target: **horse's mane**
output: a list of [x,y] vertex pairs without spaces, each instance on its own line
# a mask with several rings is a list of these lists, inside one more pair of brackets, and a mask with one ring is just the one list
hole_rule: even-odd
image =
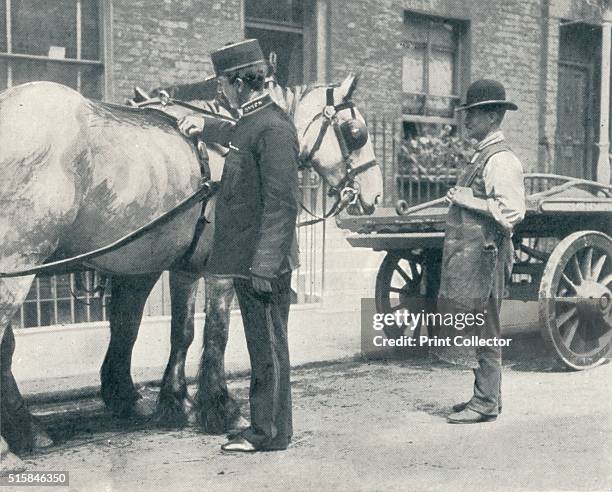
[[99,101],[90,101],[90,106],[94,115],[106,119],[111,119],[129,125],[138,126],[142,126],[143,120],[148,124],[155,126],[166,128],[171,127],[176,129],[176,119],[171,115],[155,109],[132,107],[124,105]]
[[277,86],[277,90],[273,91],[273,99],[280,94],[282,101],[275,101],[288,112],[289,115],[293,117],[295,113],[298,104],[310,93],[317,89],[331,87],[337,85],[333,84],[311,83],[290,87]]

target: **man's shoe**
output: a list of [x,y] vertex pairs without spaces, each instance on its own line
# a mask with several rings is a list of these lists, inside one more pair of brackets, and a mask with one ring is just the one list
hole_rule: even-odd
[[463,411],[451,414],[447,418],[447,422],[453,424],[470,424],[488,422],[492,422],[496,420],[498,416],[490,416],[481,414],[472,410],[466,407]]
[[463,403],[459,403],[452,406],[453,413],[457,413],[461,412],[467,408],[468,402],[461,402]]
[[[466,409],[469,403],[470,402],[464,402],[453,405],[452,407],[451,407],[454,413],[458,413],[461,412]],[[502,407],[498,407],[498,414],[499,416],[502,412]]]
[[252,453],[257,451],[254,445],[243,437],[237,437],[232,439],[226,443],[221,446],[221,451],[232,452]]

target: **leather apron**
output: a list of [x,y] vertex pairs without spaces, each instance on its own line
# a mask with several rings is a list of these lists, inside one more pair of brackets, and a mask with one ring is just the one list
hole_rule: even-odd
[[[511,238],[492,217],[452,204],[449,209],[446,222],[440,285],[438,300],[438,311],[447,322],[452,315],[455,323],[443,322],[439,330],[439,337],[450,341],[449,346],[436,347],[434,352],[436,356],[448,362],[474,368],[478,367],[476,352],[476,346],[458,346],[454,343],[455,337],[460,336],[468,338],[479,335],[479,328],[475,320],[470,327],[467,322],[456,322],[465,314],[470,313],[483,319],[487,303],[490,296],[502,298],[503,294],[503,285],[495,285],[496,269],[503,268],[505,277],[511,273],[513,258],[513,249]],[[499,142],[487,146],[480,151],[473,162],[467,165],[459,177],[457,186],[471,188],[474,196],[481,199],[487,198],[483,175],[483,171],[488,160],[497,153],[511,150],[505,142]]]

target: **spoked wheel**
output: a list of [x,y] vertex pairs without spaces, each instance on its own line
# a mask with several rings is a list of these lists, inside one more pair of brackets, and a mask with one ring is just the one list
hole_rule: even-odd
[[540,286],[539,297],[540,325],[544,340],[566,366],[578,370],[590,368],[602,363],[610,351],[612,336],[612,239],[601,232],[591,231],[581,231],[572,234],[561,241],[553,251],[545,267]]
[[[399,310],[418,311],[422,308],[420,301],[420,287],[423,275],[423,266],[422,261],[419,257],[404,253],[389,252],[384,259],[379,269],[376,281],[375,300],[377,312],[384,313],[392,313]],[[406,325],[400,326],[386,326],[383,330],[387,337],[397,339],[404,335],[411,336],[417,333]]]

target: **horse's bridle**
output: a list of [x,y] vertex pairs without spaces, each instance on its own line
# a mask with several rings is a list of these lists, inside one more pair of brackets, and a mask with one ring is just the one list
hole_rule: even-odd
[[341,111],[349,109],[353,119],[356,119],[354,104],[352,100],[345,100],[338,104],[334,104],[334,87],[326,87],[326,105],[322,111],[314,116],[305,129],[302,135],[303,138],[312,124],[319,118],[323,119],[319,133],[313,146],[308,153],[299,157],[299,169],[313,168],[312,164],[315,154],[319,151],[328,129],[332,127],[340,148],[345,171],[345,175],[337,185],[331,185],[321,172],[320,174],[329,186],[328,196],[335,196],[336,200],[330,209],[322,216],[318,216],[301,203],[301,208],[315,218],[298,224],[298,227],[315,224],[337,215],[348,206],[356,202],[359,192],[355,184],[355,177],[376,165],[374,160],[356,167],[352,165],[351,151],[347,142],[337,115]]

